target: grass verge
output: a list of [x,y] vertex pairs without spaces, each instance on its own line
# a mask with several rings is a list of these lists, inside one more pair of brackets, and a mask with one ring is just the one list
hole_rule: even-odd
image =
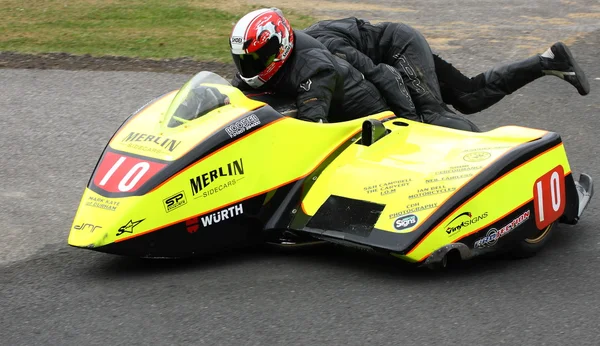
[[[0,24],[0,51],[9,51],[21,53],[44,53],[61,52],[75,54],[89,54],[93,56],[119,56],[156,59],[187,57],[200,61],[231,62],[227,39],[235,22],[247,12],[264,6],[250,5],[238,0],[221,4],[214,1],[198,0],[31,0],[2,0],[0,4],[0,11],[3,15]],[[294,27],[304,28],[313,22],[312,17],[283,9],[284,13]]]

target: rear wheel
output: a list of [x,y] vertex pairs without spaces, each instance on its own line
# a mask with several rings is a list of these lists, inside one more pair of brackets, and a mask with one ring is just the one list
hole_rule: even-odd
[[430,264],[428,268],[434,271],[443,271],[458,264],[458,263],[462,261],[462,258],[458,249],[452,249],[447,253],[445,254],[441,260]]
[[444,255],[442,259],[440,261],[429,264],[428,267],[430,270],[437,271],[441,271],[446,269],[448,265],[448,256],[446,255]]
[[550,238],[556,221],[542,230],[532,236],[531,236],[520,241],[511,251],[511,255],[516,258],[526,258],[534,256],[537,252],[543,248]]

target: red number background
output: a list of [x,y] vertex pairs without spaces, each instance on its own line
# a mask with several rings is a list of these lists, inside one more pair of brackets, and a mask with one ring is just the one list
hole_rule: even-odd
[[[564,173],[563,167],[559,165],[536,180],[533,187],[535,213],[536,217],[536,226],[541,230],[548,226],[562,215],[564,211],[566,203],[566,199]],[[551,177],[554,172],[558,172],[558,190],[555,185],[554,191],[555,195],[552,195]],[[554,211],[552,199],[558,197],[560,197],[559,209]],[[540,205],[540,195],[538,189],[538,182],[541,182],[541,198],[542,202]],[[543,214],[543,221],[541,219]]]
[[[111,152],[107,152],[101,162],[94,178],[94,184],[99,187],[109,192],[117,193],[124,192],[124,191],[119,190],[119,184],[136,164],[142,162],[146,162],[151,166],[148,170],[130,190],[126,191],[130,193],[134,192],[154,175],[163,168],[167,164],[162,164],[150,161],[147,161]],[[121,157],[125,157],[125,159],[103,186],[99,185],[102,180]],[[133,175],[128,181],[128,182],[135,178],[136,174]]]

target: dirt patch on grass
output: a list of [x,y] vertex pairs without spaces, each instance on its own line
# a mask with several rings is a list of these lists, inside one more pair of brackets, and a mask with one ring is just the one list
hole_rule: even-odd
[[201,62],[188,58],[166,59],[157,60],[153,59],[143,59],[113,56],[96,57],[89,55],[73,55],[65,53],[23,54],[11,52],[0,52],[0,68],[35,69],[89,70],[102,71],[140,71],[163,72],[182,74],[193,74],[204,70],[214,72],[229,80],[235,74],[235,68],[233,64],[205,61]]

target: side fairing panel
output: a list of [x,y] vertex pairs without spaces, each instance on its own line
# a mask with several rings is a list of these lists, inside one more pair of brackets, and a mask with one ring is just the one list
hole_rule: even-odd
[[[522,144],[542,136],[547,132],[517,127],[507,127],[484,133],[473,133],[409,122],[409,127],[396,126],[390,122],[385,123],[392,132],[371,146],[352,145],[329,166],[323,172],[303,201],[302,208],[307,215],[314,215],[321,205],[332,195],[339,196],[386,205],[375,227],[382,230],[398,233],[412,232],[429,215],[433,212],[466,183],[508,152]],[[394,226],[396,218],[409,214],[416,215],[417,222],[410,227]]]
[[[180,161],[169,162],[127,152],[114,151],[110,147],[101,160],[91,181],[83,196],[74,221],[69,243],[75,246],[96,248],[113,243],[119,243],[171,227],[174,232],[186,232],[192,243],[197,232],[222,232],[227,230],[222,226],[259,214],[263,201],[247,203],[276,189],[302,179],[317,167],[337,148],[358,132],[362,120],[337,124],[316,124],[285,117],[274,117],[255,111],[262,125],[231,139],[225,123],[211,135],[211,139],[225,138],[230,140],[219,147],[206,153],[198,153],[202,157],[171,175],[167,170]],[[78,230],[76,225],[91,224],[97,226],[93,232]],[[390,113],[383,113],[378,118],[390,117]],[[183,223],[192,225],[193,231],[188,227],[182,227]],[[113,141],[118,141],[119,135]]]
[[[564,146],[560,144],[525,163],[516,167],[488,186],[482,189],[461,205],[456,206],[456,210],[445,218],[439,221],[433,230],[429,232],[406,256],[410,261],[420,261],[426,258],[433,251],[450,242],[457,242],[478,232],[482,233],[472,246],[477,247],[475,243],[479,240],[479,245],[485,245],[488,241],[484,239],[493,224],[500,222],[516,210],[522,211],[516,218],[523,216],[520,221],[513,223],[517,226],[526,220],[535,220],[536,227],[540,230],[546,227],[561,216],[566,205],[565,178],[571,171],[566,156]],[[501,232],[495,240],[508,234],[514,228],[507,228]],[[509,226],[514,220],[505,220]],[[525,205],[529,208],[521,210]]]
[[[548,174],[556,173],[564,186],[564,177],[571,172],[563,146],[558,136],[542,137],[548,132],[518,127],[506,127],[483,133],[469,133],[408,122],[410,127],[398,128],[386,122],[392,132],[374,144],[368,147],[357,144],[351,146],[321,174],[302,202],[302,210],[305,215],[316,217],[304,224],[309,232],[341,238],[362,244],[404,253],[407,260],[419,261],[440,247],[468,236],[533,200],[535,183],[541,178],[548,187]],[[349,226],[340,221],[338,226],[320,221],[335,208],[341,208],[339,202],[344,199],[369,202],[359,212],[378,213],[377,221],[369,224],[371,230],[365,231],[365,225]],[[460,200],[472,197],[464,206]],[[360,236],[350,229],[362,229]],[[531,219],[539,212],[531,210]],[[510,173],[499,173],[510,167]],[[529,148],[529,143],[538,143]],[[503,177],[494,182],[496,176]]]

